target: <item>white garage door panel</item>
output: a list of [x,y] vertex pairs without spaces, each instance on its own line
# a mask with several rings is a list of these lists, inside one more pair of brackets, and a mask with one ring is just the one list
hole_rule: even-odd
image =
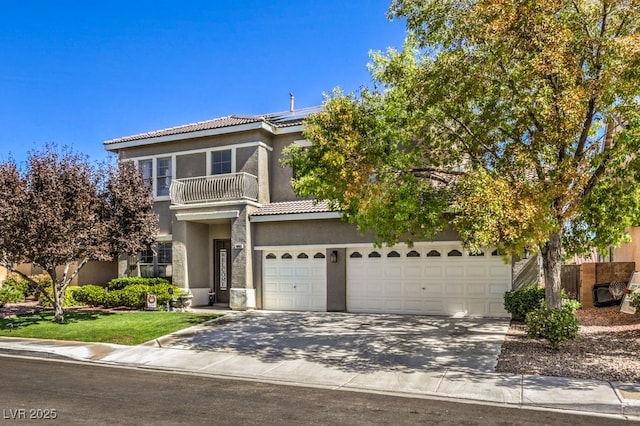
[[[510,265],[504,263],[501,256],[491,255],[491,251],[485,251],[484,255],[471,256],[460,246],[434,243],[420,247],[384,249],[358,248],[347,249],[347,310],[351,312],[366,312],[507,317],[508,313],[504,310],[503,303],[504,292],[510,288],[511,276]],[[368,257],[371,252],[379,253],[380,257]]]
[[290,251],[266,251],[263,260],[263,308],[270,310],[325,311],[326,311],[326,258],[314,258],[318,251],[310,250]]

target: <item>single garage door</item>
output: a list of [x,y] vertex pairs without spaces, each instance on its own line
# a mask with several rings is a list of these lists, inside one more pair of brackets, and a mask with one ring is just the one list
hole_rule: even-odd
[[472,254],[463,249],[461,245],[434,245],[409,248],[355,248],[347,250],[347,311],[354,312],[394,313],[441,315],[504,317],[509,316],[503,306],[503,295],[511,287],[511,268],[495,250]]
[[264,251],[263,256],[263,310],[326,311],[327,302],[326,287],[326,262],[324,250],[281,250],[277,251]]

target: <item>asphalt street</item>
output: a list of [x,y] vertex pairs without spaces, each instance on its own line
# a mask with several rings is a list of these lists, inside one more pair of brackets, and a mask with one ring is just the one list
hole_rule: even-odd
[[501,424],[518,425],[539,424],[555,425],[578,424],[582,425],[629,424],[624,420],[571,414],[438,399],[400,397],[381,394],[280,385],[244,380],[219,379],[188,374],[180,374],[49,359],[48,360],[0,355],[0,393],[2,397],[0,419],[1,424],[68,424],[120,425],[207,424],[264,425],[300,424],[319,425],[356,425],[389,424],[397,425],[438,424],[490,425]]

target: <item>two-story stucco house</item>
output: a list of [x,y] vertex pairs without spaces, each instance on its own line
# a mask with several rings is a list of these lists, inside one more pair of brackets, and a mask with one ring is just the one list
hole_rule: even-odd
[[506,316],[503,306],[503,293],[513,287],[514,270],[494,249],[473,255],[463,248],[454,231],[445,232],[434,241],[417,242],[412,248],[403,245],[387,248],[374,248],[372,235],[360,235],[354,226],[341,220],[338,213],[330,211],[325,203],[298,199],[290,186],[292,171],[280,165],[283,148],[291,144],[309,144],[302,136],[303,119],[318,107],[261,116],[231,116],[105,141],[105,149],[117,154],[120,160],[134,161],[152,189],[155,199],[155,209],[161,220],[156,250],[141,253],[135,266],[130,259],[119,262],[119,275],[138,273],[144,275],[171,276],[173,283],[193,292],[195,306],[211,302],[227,304],[233,309],[313,310],[326,311],[413,313],[449,315]]

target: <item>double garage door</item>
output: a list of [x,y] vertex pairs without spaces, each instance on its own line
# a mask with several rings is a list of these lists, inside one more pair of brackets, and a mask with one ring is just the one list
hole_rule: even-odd
[[471,254],[458,246],[427,246],[427,247],[380,249],[351,249],[347,251],[348,260],[347,275],[347,309],[351,312],[366,312],[472,316],[508,316],[503,306],[504,291],[509,290],[511,281],[511,268],[496,251]]
[[[446,315],[492,316],[508,316],[503,307],[503,293],[511,288],[511,269],[495,251],[471,254],[458,245],[433,245],[414,247],[399,247],[379,249],[369,247],[347,248],[346,279],[346,311],[353,312]],[[327,294],[326,270],[328,265],[324,250],[266,251],[263,258],[263,308],[273,310],[326,311]]]

